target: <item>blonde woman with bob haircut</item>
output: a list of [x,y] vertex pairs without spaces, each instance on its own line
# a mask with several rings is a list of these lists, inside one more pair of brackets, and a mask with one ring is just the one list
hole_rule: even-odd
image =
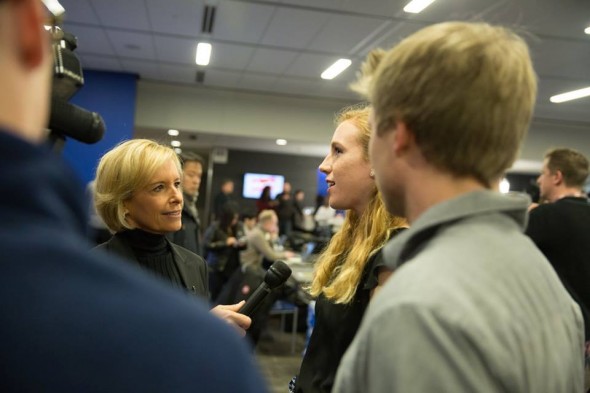
[[346,211],[346,217],[341,228],[333,237],[317,261],[310,290],[311,295],[316,298],[316,322],[295,386],[295,392],[330,392],[340,360],[354,336],[372,295],[390,274],[383,266],[380,250],[390,237],[407,226],[406,220],[389,214],[386,210],[374,180],[374,174],[369,162],[368,150],[370,135],[369,117],[370,108],[366,106],[356,106],[343,109],[336,117],[337,127],[332,138],[330,152],[318,168],[326,175],[330,207]]
[[[109,228],[114,234],[111,239],[94,248],[116,254],[138,265],[165,280],[175,287],[182,288],[202,298],[208,299],[208,276],[206,263],[201,257],[186,249],[169,241],[165,235],[177,231],[181,228],[181,214],[183,206],[183,198],[181,185],[182,177],[181,165],[175,152],[170,148],[150,140],[136,139],[120,143],[100,159],[96,174],[95,199],[96,210]],[[211,311],[235,325],[243,335],[251,322],[250,318],[237,313],[242,304],[227,306],[218,306]]]

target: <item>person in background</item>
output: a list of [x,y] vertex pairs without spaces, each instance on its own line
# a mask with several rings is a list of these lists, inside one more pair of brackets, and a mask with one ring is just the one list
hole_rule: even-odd
[[3,320],[0,329],[3,338],[1,355],[2,392],[126,392],[139,391],[210,392],[225,393],[266,391],[262,378],[245,344],[225,323],[210,315],[202,305],[114,257],[99,252],[91,254],[86,236],[87,208],[83,185],[76,180],[77,176],[47,145],[47,129],[51,91],[51,75],[53,63],[49,34],[43,26],[48,23],[42,2],[35,0],[0,0],[0,145],[0,181],[4,191],[0,195],[0,267],[0,310]]
[[167,234],[169,240],[189,250],[198,255],[203,256],[203,250],[201,236],[201,224],[196,204],[199,193],[199,189],[203,172],[204,160],[200,155],[190,152],[185,152],[180,155],[180,159],[183,173],[182,178],[182,189],[184,202],[182,212],[182,224],[181,229],[175,232],[171,232]]
[[261,194],[259,198],[256,202],[257,214],[259,214],[265,210],[270,210],[274,209],[278,202],[271,198],[271,186],[265,186],[262,190]]
[[406,219],[391,215],[386,211],[375,183],[373,171],[369,163],[368,149],[370,134],[369,117],[370,107],[347,107],[336,118],[337,127],[332,138],[330,152],[318,168],[326,175],[330,205],[333,209],[346,209],[346,218],[340,231],[335,234],[316,262],[310,292],[315,299],[315,325],[293,390],[298,393],[319,392],[331,392],[339,363],[355,334],[371,298],[375,292],[385,281],[392,272],[383,266],[383,259],[379,251],[388,239],[407,226]]
[[310,229],[305,227],[305,217],[304,206],[305,194],[303,190],[299,189],[294,192],[294,200],[293,205],[294,209],[293,222],[293,229],[302,232],[306,232]]
[[[114,235],[110,240],[94,248],[117,255],[159,277],[175,287],[183,289],[205,300],[209,300],[207,267],[203,258],[184,248],[169,241],[165,235],[180,229],[183,203],[181,188],[181,167],[178,157],[171,148],[146,139],[135,139],[121,143],[104,155],[99,162],[96,174],[95,202],[97,211]],[[212,312],[232,324],[244,335],[251,322],[250,318],[237,312],[243,304],[221,305],[214,308]]]
[[[231,280],[233,285],[228,285],[228,290],[220,296],[220,300],[233,302],[237,302],[248,298],[257,287],[263,282],[266,271],[263,267],[263,259],[273,262],[279,259],[286,259],[294,257],[294,253],[288,250],[277,251],[272,247],[273,240],[277,238],[278,232],[278,219],[274,210],[265,210],[258,215],[258,225],[247,235],[247,248],[240,254],[241,268]],[[247,334],[255,346],[261,333],[265,326],[268,314],[276,296],[272,294],[264,299],[263,303],[252,317],[253,323]]]
[[252,212],[246,212],[241,214],[241,218],[240,222],[242,223],[242,228],[246,237],[247,237],[252,230],[256,227],[257,223],[257,215]]
[[508,29],[483,23],[451,22],[430,25],[411,35],[388,51],[372,51],[357,86],[369,99],[372,106],[370,156],[375,178],[389,212],[407,217],[411,227],[382,248],[387,266],[396,270],[370,304],[357,333],[340,364],[334,387],[335,392],[507,392],[581,392],[583,383],[583,323],[579,307],[568,294],[546,258],[523,233],[530,199],[524,194],[500,194],[499,182],[516,158],[529,127],[536,96],[536,79],[526,42]]
[[276,204],[275,208],[279,222],[279,235],[288,237],[291,233],[293,228],[293,221],[295,212],[292,191],[292,185],[288,182],[284,182],[283,191],[276,196],[275,201]]
[[[526,233],[549,260],[568,291],[581,308],[585,323],[586,357],[587,367],[589,367],[590,351],[590,204],[583,188],[589,174],[589,163],[587,158],[575,149],[559,148],[548,151],[545,155],[542,172],[537,181],[540,189],[540,199],[543,203],[530,211]],[[587,375],[585,390],[590,389],[590,380]]]
[[241,263],[243,268],[247,269],[251,268],[257,270],[261,270],[263,258],[273,261],[280,259],[290,258],[294,256],[294,253],[288,250],[280,251],[275,251],[272,245],[274,240],[278,237],[278,219],[274,210],[265,210],[258,215],[258,225],[247,235],[247,249],[241,252]]
[[206,252],[206,259],[209,269],[209,288],[212,300],[215,302],[222,288],[227,282],[232,275],[240,266],[240,250],[244,250],[247,245],[245,234],[242,227],[238,221],[239,216],[236,210],[230,205],[226,205],[223,209],[218,221],[213,222],[205,233],[204,240],[204,244]]
[[337,213],[335,209],[330,206],[329,202],[329,198],[323,197],[323,195],[320,199],[318,194],[318,202],[321,202],[321,205],[317,206],[313,217],[315,224],[315,232],[320,236],[324,238],[330,238],[333,232],[332,227],[334,221]]
[[217,219],[221,215],[223,207],[227,204],[233,204],[237,209],[237,203],[233,200],[234,184],[233,180],[229,179],[223,179],[221,183],[220,192],[215,196],[213,204],[213,210],[214,216],[212,221]]

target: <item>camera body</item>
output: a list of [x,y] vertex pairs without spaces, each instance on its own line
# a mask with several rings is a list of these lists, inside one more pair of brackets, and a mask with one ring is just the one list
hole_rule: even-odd
[[49,29],[52,40],[52,51],[54,62],[54,66],[50,116],[48,128],[50,132],[49,139],[55,149],[61,150],[67,137],[89,144],[95,143],[101,140],[105,131],[105,125],[102,117],[98,114],[79,107],[68,102],[79,90],[84,84],[84,80],[82,68],[79,58],[75,55],[74,51],[77,47],[77,40],[74,35],[64,31],[60,27],[54,26]]

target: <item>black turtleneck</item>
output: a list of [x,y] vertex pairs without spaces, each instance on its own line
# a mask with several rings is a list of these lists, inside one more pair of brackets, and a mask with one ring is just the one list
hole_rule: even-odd
[[139,229],[128,230],[117,233],[115,236],[122,238],[132,249],[136,257],[139,264],[159,276],[169,281],[175,286],[183,288],[184,286],[174,260],[172,252],[166,240],[164,235],[150,233]]

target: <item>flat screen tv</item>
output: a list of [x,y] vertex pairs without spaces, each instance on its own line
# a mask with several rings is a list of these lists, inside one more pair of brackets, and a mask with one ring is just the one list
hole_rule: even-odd
[[278,175],[255,173],[244,173],[242,196],[246,198],[258,199],[261,195],[262,191],[265,186],[271,186],[271,198],[273,199],[283,190],[284,180],[284,176]]

